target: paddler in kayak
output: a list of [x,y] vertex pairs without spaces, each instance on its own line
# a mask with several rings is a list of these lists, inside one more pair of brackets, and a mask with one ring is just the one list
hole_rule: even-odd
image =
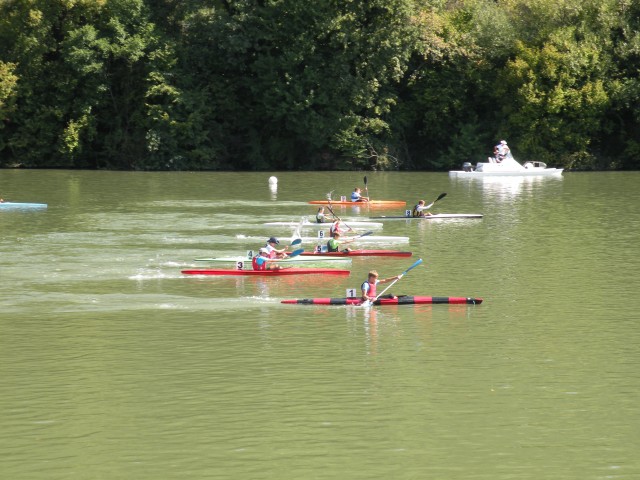
[[326,218],[325,211],[324,207],[320,207],[318,210],[318,211],[315,218],[317,223],[324,223],[326,222]]
[[[399,279],[401,275],[397,275],[395,276],[382,279],[379,279],[379,273],[375,270],[371,270],[368,274],[368,279],[361,286],[361,290],[362,294],[361,298],[363,302],[372,301],[376,300],[376,288],[377,284],[386,283],[395,280]],[[392,295],[385,295],[384,298],[397,298],[396,296]]]
[[360,187],[356,187],[352,193],[351,196],[351,201],[354,202],[368,202],[370,198],[362,196]]
[[263,271],[266,270],[280,270],[282,267],[274,263],[270,263],[271,259],[269,258],[269,254],[266,248],[259,248],[259,255],[255,256],[252,260],[252,266],[253,270]]
[[340,251],[340,245],[346,243],[350,243],[354,241],[354,239],[341,240],[341,234],[337,231],[332,233],[332,237],[327,243],[327,252],[343,252],[347,253],[351,251],[351,248],[346,248]]
[[432,214],[428,209],[425,213],[425,202],[424,200],[420,200],[414,207],[412,211],[412,217],[420,217],[431,216]]
[[287,247],[278,250],[275,246],[281,242],[275,237],[270,237],[267,242],[264,248],[267,250],[268,256],[270,259],[277,258],[281,259],[287,257],[286,251]]
[[[341,223],[341,219],[337,218],[332,224],[329,230],[330,236],[334,236],[332,235],[336,233],[342,235],[346,233],[342,230]],[[353,229],[349,227],[349,231],[353,231]]]

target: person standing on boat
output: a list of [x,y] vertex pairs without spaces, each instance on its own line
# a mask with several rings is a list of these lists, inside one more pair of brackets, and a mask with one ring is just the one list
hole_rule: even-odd
[[[361,298],[363,302],[368,301],[374,301],[377,295],[376,292],[376,285],[399,279],[400,275],[395,276],[382,279],[379,279],[379,273],[375,270],[371,270],[368,274],[368,278],[361,286],[361,291],[362,295]],[[393,295],[389,295],[384,298],[398,298]]]
[[425,211],[425,202],[424,200],[420,200],[414,207],[412,211],[412,217],[419,217],[430,216],[432,215],[430,211]]
[[362,196],[360,187],[356,187],[352,193],[351,196],[351,201],[354,202],[368,202],[370,198]]
[[267,242],[264,248],[266,249],[268,254],[269,258],[286,258],[287,256],[286,252],[287,248],[277,249],[276,245],[280,243],[278,239],[274,237],[270,237]]
[[501,140],[499,144],[494,147],[494,153],[497,149],[497,152],[496,159],[498,163],[500,163],[506,158],[510,151],[506,141],[505,140]]
[[[340,240],[341,234],[338,232],[334,232],[331,239],[327,243],[327,252],[340,252],[340,245],[344,243],[351,243],[354,239],[344,240]],[[350,252],[351,250],[350,248],[346,248],[341,251],[344,252]]]

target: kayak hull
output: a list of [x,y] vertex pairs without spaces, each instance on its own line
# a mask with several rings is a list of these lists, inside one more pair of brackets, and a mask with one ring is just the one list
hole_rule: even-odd
[[386,207],[399,207],[407,205],[405,201],[385,200],[372,200],[368,202],[337,201],[320,200],[308,201],[309,204],[318,205],[328,205],[349,206],[347,205],[356,206]]
[[[288,227],[295,228],[299,227],[304,228],[329,228],[333,224],[330,222],[319,223],[305,222],[302,223],[298,222],[268,222],[263,224],[264,226],[275,227]],[[347,224],[353,228],[382,228],[384,224],[380,222],[360,221],[348,221],[347,223],[341,222],[340,225],[346,227]]]
[[[299,255],[292,258],[278,259],[273,259],[274,262],[281,263],[303,263],[328,262],[344,264],[350,262],[351,258],[322,258],[302,257]],[[222,263],[234,263],[238,262],[251,263],[252,258],[244,257],[219,257],[215,258],[197,258],[193,260],[197,262]]]
[[372,219],[393,220],[426,220],[449,219],[456,219],[475,218],[473,219],[483,218],[483,214],[435,214],[421,217],[401,216],[381,216],[371,217]]
[[[362,236],[354,235],[356,236],[342,234],[342,240],[351,239],[355,242],[366,243],[409,243],[409,237],[405,236],[394,236],[372,235]],[[320,239],[317,237],[302,237],[301,239],[304,244],[311,243],[318,241]],[[324,239],[327,240],[328,236]]]
[[47,204],[39,203],[29,203],[7,202],[0,202],[0,209],[45,209],[49,206]]
[[412,252],[402,251],[386,250],[364,249],[361,250],[353,250],[349,252],[309,252],[303,252],[300,256],[327,257],[343,257],[366,256],[379,256],[402,257],[412,257]]
[[[420,296],[408,296],[402,295],[395,298],[381,298],[372,303],[379,306],[400,305],[435,304],[466,304],[470,305],[481,304],[483,299],[479,298],[465,297],[442,297]],[[287,304],[312,305],[362,305],[362,300],[358,297],[349,297],[345,298],[318,298],[302,299],[284,300],[280,303]]]
[[199,275],[222,276],[277,276],[300,275],[320,274],[323,275],[338,275],[349,276],[350,270],[345,270],[329,268],[302,268],[293,267],[270,270],[246,270],[224,269],[194,269],[182,270],[181,274],[188,275]]
[[[405,236],[395,236],[373,235],[359,236],[361,235],[343,235],[342,240],[350,239],[354,239],[354,242],[365,243],[409,243],[409,237]],[[302,243],[311,243],[324,240],[326,242],[330,238],[326,234],[324,238],[319,237],[307,236],[299,237]],[[249,241],[253,242],[264,241],[262,237],[236,235],[236,239],[243,241]]]

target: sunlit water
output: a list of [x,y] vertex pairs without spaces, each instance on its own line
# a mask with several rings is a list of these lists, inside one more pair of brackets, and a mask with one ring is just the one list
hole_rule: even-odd
[[[431,202],[442,192],[449,194],[433,208],[434,213],[484,213],[481,220],[388,221],[374,235],[409,237],[409,243],[368,243],[361,246],[414,251],[413,258],[354,258],[351,277],[226,278],[182,276],[181,269],[195,267],[197,257],[237,255],[260,247],[271,234],[290,241],[293,230],[263,227],[267,221],[295,221],[316,211],[306,201],[347,194],[364,184],[361,173],[134,173],[130,172],[0,171],[0,196],[16,201],[49,203],[45,211],[0,211],[0,477],[9,479],[170,478],[271,479],[640,479],[640,415],[637,398],[640,385],[640,329],[636,298],[639,290],[640,173],[566,173],[559,179],[453,180],[445,174],[407,173],[368,173],[367,189],[372,198]],[[399,274],[420,257],[425,261],[392,287],[395,294],[482,297],[485,303],[474,306],[333,307],[282,305],[280,299],[343,296],[348,288],[357,288],[373,267],[384,277]],[[403,213],[403,209],[371,210],[340,206],[336,212],[350,218]],[[271,174],[279,178],[277,190],[268,187]]]

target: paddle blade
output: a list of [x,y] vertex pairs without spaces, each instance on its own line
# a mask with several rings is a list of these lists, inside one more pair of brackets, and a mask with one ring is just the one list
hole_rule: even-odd
[[419,259],[406,270],[399,275],[397,279],[392,282],[391,283],[388,287],[384,289],[381,293],[377,295],[374,301],[378,300],[380,297],[382,295],[388,290],[397,282],[408,272],[412,269],[421,264],[423,260]]
[[371,235],[375,232],[372,231],[367,231],[369,232],[366,232],[362,234],[358,235],[355,237],[353,238],[358,238]]
[[303,253],[304,251],[305,250],[301,248],[301,249],[294,250],[294,251],[288,254],[289,259],[290,258],[295,257]]
[[443,198],[448,194],[446,193],[442,193],[431,203],[425,207],[423,209],[427,210],[432,207],[435,203]]
[[364,177],[364,184],[366,188],[368,182],[366,181],[368,180],[366,174]]
[[302,243],[302,239],[301,238],[297,238],[291,242],[290,246],[294,246],[299,245]]
[[419,265],[424,261],[420,258],[406,270],[400,275],[403,276],[408,272]]

